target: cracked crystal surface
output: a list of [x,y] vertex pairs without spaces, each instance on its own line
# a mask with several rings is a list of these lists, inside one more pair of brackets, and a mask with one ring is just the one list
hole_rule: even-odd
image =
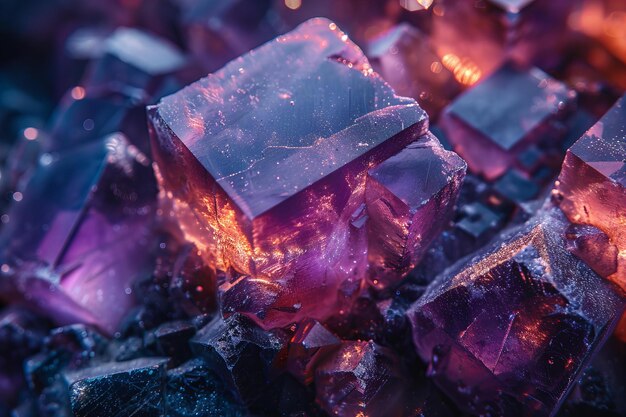
[[[392,216],[369,212],[367,189],[376,176],[374,169],[383,172],[395,154],[404,179],[424,176],[427,187],[419,181],[405,185],[378,183],[379,192],[398,193],[398,209],[407,215],[396,223],[407,230],[411,219],[429,201],[443,208],[453,206],[465,166],[455,154],[443,151],[436,138],[427,136],[428,118],[413,99],[398,96],[371,68],[364,55],[333,22],[323,19],[315,19],[234,61],[217,72],[168,97],[150,110],[154,158],[158,165],[162,187],[168,194],[189,238],[195,242],[211,265],[228,273],[220,288],[223,312],[243,312],[266,326],[285,325],[302,317],[324,318],[352,299],[359,292],[368,269],[368,222],[382,224],[393,222]],[[382,280],[398,280],[419,258],[419,254],[430,242],[430,238],[411,240],[405,230],[394,255],[408,260]],[[425,220],[419,233],[430,236],[447,221],[445,216]],[[383,256],[373,262],[381,265],[388,260]],[[441,197],[437,192],[449,185]],[[186,218],[195,224],[186,227]]]

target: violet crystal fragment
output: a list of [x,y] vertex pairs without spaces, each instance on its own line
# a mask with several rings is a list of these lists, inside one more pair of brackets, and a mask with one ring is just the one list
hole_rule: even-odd
[[114,333],[120,321],[135,302],[132,293],[133,282],[141,275],[150,272],[151,229],[156,192],[148,160],[120,134],[115,134],[61,154],[47,154],[33,175],[25,191],[23,200],[15,204],[9,215],[9,222],[0,233],[0,257],[10,267],[0,275],[0,299],[15,302],[21,300],[31,308],[44,312],[53,320],[61,324],[80,322],[94,324],[107,332]]
[[603,231],[619,251],[617,270],[607,277],[626,290],[626,96],[620,99],[605,115],[568,150],[557,185],[557,193],[560,207],[572,222],[592,225]]
[[[228,64],[221,70],[164,99],[149,109],[154,153],[161,177],[161,187],[167,192],[187,238],[194,242],[212,267],[227,272],[220,288],[223,313],[243,312],[266,327],[286,325],[306,317],[324,319],[357,294],[370,266],[384,270],[380,282],[395,283],[418,261],[421,253],[446,221],[464,172],[464,163],[453,153],[445,152],[435,138],[427,135],[427,116],[412,99],[397,96],[372,69],[363,54],[334,23],[324,19],[312,19],[294,30]],[[394,227],[401,235],[385,249],[375,248],[367,255],[372,227],[389,234]],[[387,209],[370,206],[370,202],[386,198],[402,218],[395,226],[387,224],[396,221]],[[386,174],[389,166],[411,181],[403,185]],[[432,207],[439,207],[444,215],[431,216]],[[396,238],[382,234],[376,240]],[[420,226],[408,226],[417,219]]]
[[564,231],[568,224],[558,210],[551,209],[472,259],[458,264],[445,272],[432,284],[426,294],[414,304],[408,314],[413,326],[413,340],[420,356],[429,363],[429,373],[443,390],[469,413],[514,416],[548,416],[554,413],[575,381],[577,376],[613,329],[623,312],[625,302],[613,288],[586,265],[568,252],[565,246]]

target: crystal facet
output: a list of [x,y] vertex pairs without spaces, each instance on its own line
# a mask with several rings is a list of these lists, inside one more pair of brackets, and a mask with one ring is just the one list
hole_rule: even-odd
[[522,70],[506,65],[460,96],[446,108],[440,124],[455,150],[467,161],[470,170],[491,180],[495,179],[512,167],[518,167],[524,171],[524,160],[518,160],[527,149],[535,145],[548,148],[558,146],[558,139],[565,134],[565,128],[559,121],[566,113],[574,97],[574,93],[563,84],[536,68],[529,70]]
[[593,225],[608,235],[612,243],[619,249],[618,260],[618,270],[608,277],[626,290],[626,209],[626,121],[626,96],[620,99],[605,115],[568,150],[558,182],[557,188],[560,207],[572,222]]
[[470,264],[460,263],[445,272],[431,286],[425,295],[414,304],[408,314],[413,326],[413,340],[421,357],[429,363],[429,374],[463,408],[470,412],[512,416],[550,416],[564,399],[577,375],[609,334],[624,310],[624,301],[609,284],[566,250],[564,232],[567,224],[562,215],[552,209],[551,213],[541,215],[472,259]]

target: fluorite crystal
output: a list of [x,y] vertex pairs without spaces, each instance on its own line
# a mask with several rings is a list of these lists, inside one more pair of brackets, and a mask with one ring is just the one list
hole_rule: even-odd
[[123,316],[135,302],[132,292],[133,283],[140,275],[150,271],[150,249],[153,245],[150,234],[156,192],[147,158],[118,133],[62,154],[46,154],[24,192],[24,198],[14,205],[0,237],[1,257],[8,267],[0,281],[0,298],[13,301],[19,300],[38,310],[43,311],[59,323],[85,322],[97,325],[107,332],[114,332]]
[[559,204],[561,208],[572,222],[593,225],[608,235],[612,244],[618,247],[618,269],[608,277],[626,290],[626,209],[626,134],[626,97],[622,97],[605,115],[568,150],[557,185]]
[[[368,271],[383,286],[397,281],[412,266],[449,217],[465,167],[455,154],[443,151],[435,137],[426,135],[427,117],[414,100],[397,96],[372,70],[363,54],[332,21],[316,18],[235,61],[219,71],[166,98],[149,110],[154,154],[162,180],[160,185],[168,192],[187,238],[196,243],[211,266],[228,273],[220,289],[223,312],[244,312],[267,327],[285,325],[304,317],[325,318],[356,293]],[[368,244],[376,232],[376,244]]]
[[408,314],[413,326],[413,340],[420,356],[429,363],[429,374],[464,409],[471,413],[513,416],[549,416],[561,404],[575,379],[615,326],[624,309],[625,302],[613,288],[586,265],[568,252],[565,246],[564,231],[568,224],[558,210],[551,209],[472,258],[458,264],[445,272],[433,283],[425,295],[414,304]]
[[452,72],[442,64],[441,59],[436,55],[426,34],[422,33],[414,27],[408,24],[402,24],[393,28],[371,41],[368,47],[368,55],[374,69],[393,87],[397,94],[415,98],[423,109],[427,111],[431,119],[436,118],[443,107],[460,92],[460,84],[456,81]]
[[528,165],[525,161],[525,152],[534,145],[549,149],[558,146],[558,140],[565,135],[565,127],[562,122],[574,98],[574,93],[563,84],[536,68],[529,70],[522,70],[510,65],[506,65],[460,96],[446,108],[442,117],[441,126],[456,151],[466,160],[471,171],[492,180],[500,176],[512,167],[517,167],[522,171],[532,171],[533,166],[527,169]]
[[88,368],[74,372],[70,372],[65,375],[73,416],[78,417],[133,416],[144,417],[163,416],[166,379],[166,371],[167,359],[161,358],[143,358],[132,361],[113,363]]

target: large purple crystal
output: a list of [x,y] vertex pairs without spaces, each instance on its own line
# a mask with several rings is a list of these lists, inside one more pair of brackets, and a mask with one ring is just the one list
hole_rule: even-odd
[[568,150],[557,185],[557,190],[560,207],[572,222],[592,225],[600,229],[609,236],[613,245],[617,246],[619,251],[617,255],[617,270],[613,271],[608,277],[626,290],[626,134],[626,96],[620,99],[605,115]]
[[[304,317],[325,318],[343,299],[352,297],[368,269],[368,232],[381,234],[382,240],[394,239],[389,248],[373,249],[369,263],[384,269],[383,281],[395,281],[418,260],[420,254],[448,217],[429,214],[436,207],[449,215],[464,171],[464,164],[456,155],[444,151],[434,137],[425,135],[428,118],[412,99],[399,97],[374,73],[360,50],[331,21],[317,18],[236,60],[214,74],[166,98],[150,110],[154,155],[162,178],[161,185],[173,200],[184,232],[198,245],[211,265],[229,273],[221,288],[223,310],[244,312],[268,326],[284,325]],[[190,225],[182,211],[188,205],[195,214]],[[388,174],[393,170],[410,181],[404,185]],[[388,201],[398,213],[391,213],[383,201]]]
[[552,209],[475,257],[448,270],[433,283],[425,295],[414,304],[408,314],[413,326],[413,340],[420,356],[429,363],[429,374],[462,408],[472,413],[514,416],[550,416],[564,399],[579,373],[611,332],[624,310],[624,301],[613,288],[586,265],[568,252],[565,246],[564,232],[567,224],[558,210]]
[[98,325],[108,332],[114,332],[123,316],[135,302],[132,292],[133,283],[140,275],[151,272],[149,248],[153,245],[150,234],[156,192],[148,159],[127,141],[123,135],[116,134],[60,154],[45,154],[24,193],[24,199],[15,203],[0,237],[1,257],[8,267],[0,280],[0,298],[16,301],[21,299],[30,306],[47,313],[59,323],[85,322]]

